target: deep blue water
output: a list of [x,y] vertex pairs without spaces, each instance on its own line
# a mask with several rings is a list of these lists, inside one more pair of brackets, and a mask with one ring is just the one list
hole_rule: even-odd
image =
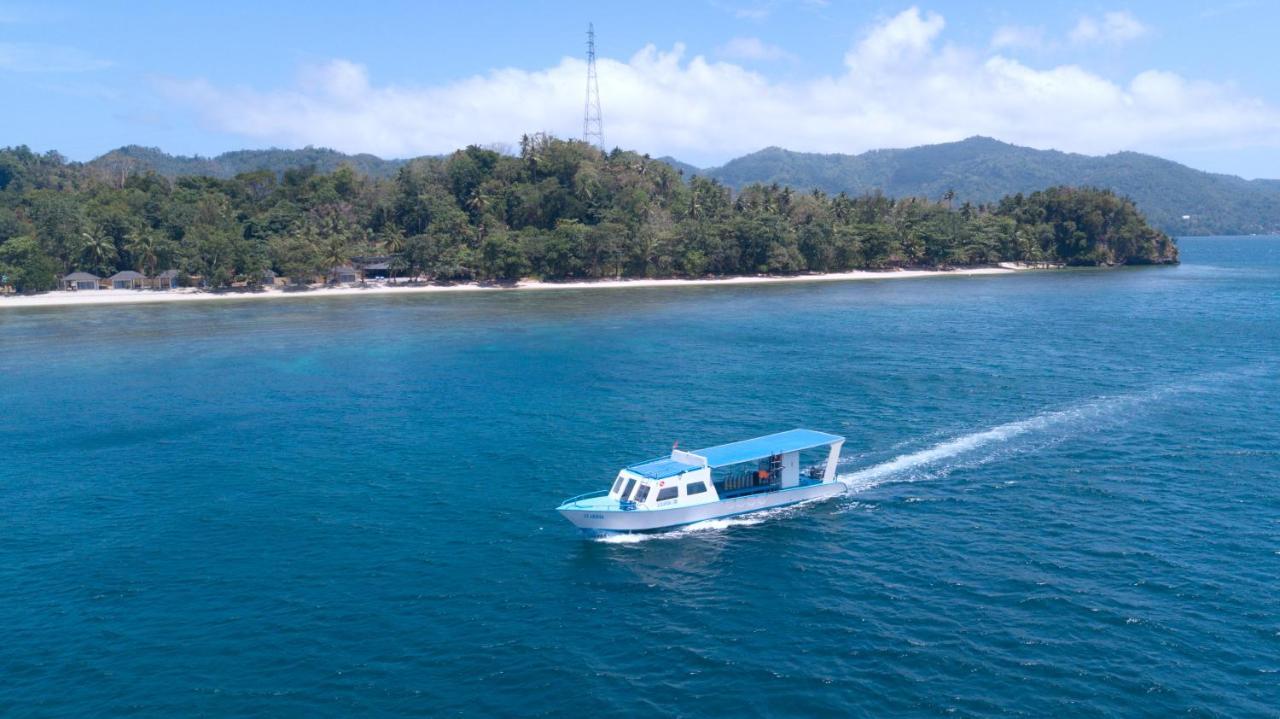
[[[1278,716],[1280,676],[1280,238],[1184,239],[1181,267],[1027,273],[1014,276],[736,287],[361,298],[0,312],[0,714],[187,716],[513,715],[854,716]],[[827,502],[626,543],[585,540],[551,510],[563,497],[604,487],[619,466],[683,446],[706,445],[802,425],[848,435],[842,470],[850,494]]]

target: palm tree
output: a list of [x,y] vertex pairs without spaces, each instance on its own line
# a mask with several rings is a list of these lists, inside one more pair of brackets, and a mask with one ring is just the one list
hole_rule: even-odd
[[115,246],[111,239],[106,235],[99,233],[82,232],[81,256],[90,267],[97,271],[101,271],[116,259],[117,253]]
[[407,271],[409,268],[409,264],[402,254],[398,254],[391,257],[389,261],[389,272],[393,282],[397,274]]
[[129,235],[127,249],[134,259],[138,269],[148,276],[153,276],[159,261],[160,247],[161,243],[155,232],[141,231]]
[[390,255],[398,255],[404,252],[406,244],[406,239],[404,233],[397,227],[392,227],[384,232],[382,240],[383,249]]
[[466,206],[478,220],[481,217],[489,205],[490,197],[480,187],[476,187],[466,202]]
[[695,186],[690,193],[690,202],[689,217],[694,220],[698,219],[702,209],[701,194]]
[[404,265],[403,256],[406,246],[406,239],[403,232],[397,227],[392,226],[384,229],[381,245],[388,256],[390,280],[394,281],[397,272]]
[[322,250],[322,258],[329,270],[330,279],[333,279],[335,275],[334,271],[347,263],[349,259],[349,255],[345,240],[339,235],[331,235],[327,240]]

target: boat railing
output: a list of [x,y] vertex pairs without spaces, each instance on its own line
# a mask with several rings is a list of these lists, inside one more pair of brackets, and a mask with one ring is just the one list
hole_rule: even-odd
[[609,495],[609,489],[605,489],[578,495],[565,500],[562,505],[572,504],[581,500]]

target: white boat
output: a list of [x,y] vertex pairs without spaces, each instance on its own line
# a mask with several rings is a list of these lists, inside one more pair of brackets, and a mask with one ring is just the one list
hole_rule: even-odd
[[[575,525],[589,533],[641,532],[668,529],[706,520],[728,517],[839,494],[844,487],[836,480],[836,469],[844,437],[807,429],[798,429],[693,451],[672,450],[670,455],[622,468],[609,489],[581,495],[564,501],[557,510]],[[815,460],[803,467],[805,459]]]

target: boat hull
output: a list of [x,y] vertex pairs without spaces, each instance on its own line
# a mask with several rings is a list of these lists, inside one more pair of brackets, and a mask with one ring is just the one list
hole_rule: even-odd
[[657,531],[674,528],[706,520],[719,519],[774,508],[809,500],[831,497],[842,492],[845,486],[838,482],[826,482],[776,491],[718,500],[698,505],[658,509],[640,509],[632,511],[578,509],[563,506],[557,510],[577,527],[589,533],[621,533]]

